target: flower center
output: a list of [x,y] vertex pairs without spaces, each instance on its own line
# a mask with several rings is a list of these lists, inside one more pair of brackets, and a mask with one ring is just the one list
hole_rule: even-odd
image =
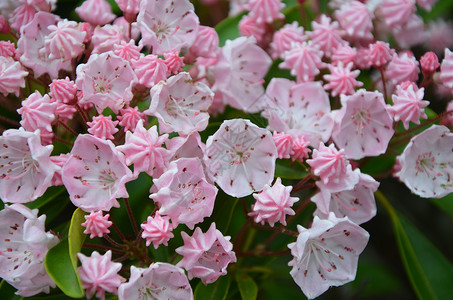
[[357,110],[351,117],[351,118],[353,122],[360,130],[370,123],[370,114],[368,111],[364,110]]

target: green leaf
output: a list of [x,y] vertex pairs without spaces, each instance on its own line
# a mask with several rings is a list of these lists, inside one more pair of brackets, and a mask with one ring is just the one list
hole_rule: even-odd
[[257,297],[258,293],[258,289],[257,285],[253,279],[252,277],[251,277],[247,274],[241,272],[237,272],[239,273],[236,273],[236,279],[241,296],[242,300],[255,300]]
[[223,300],[227,298],[229,288],[231,283],[228,275],[219,277],[214,283],[209,284],[206,286],[201,282],[196,286],[194,294],[194,300]]
[[446,196],[439,199],[431,199],[432,202],[442,210],[449,214],[452,218],[453,216],[453,193],[450,193],[450,194]]
[[219,38],[219,46],[222,47],[225,43],[227,39],[232,40],[240,36],[239,31],[238,25],[240,21],[245,13],[242,13],[235,16],[231,17],[225,19],[215,26],[215,29],[218,34]]
[[279,177],[283,179],[301,179],[305,177],[308,173],[304,166],[299,162],[298,161],[292,162],[291,160],[287,159],[277,159],[275,172],[274,176]]
[[77,255],[81,250],[84,241],[86,236],[83,233],[84,228],[80,225],[84,220],[85,212],[78,208],[74,212],[72,217],[67,239],[65,239],[56,246],[48,251],[45,261],[45,266],[47,271],[58,287],[68,296],[75,298],[79,298],[83,296],[84,290],[82,289],[80,279],[77,273]]
[[80,298],[84,295],[84,291],[81,286],[80,280],[71,260],[68,239],[65,239],[57,245],[48,251],[45,260],[45,267],[48,274],[54,281],[59,288],[68,296],[75,298]]
[[86,236],[83,232],[85,228],[81,225],[85,220],[84,215],[85,217],[86,213],[78,207],[74,212],[72,217],[68,235],[69,253],[70,257],[74,270],[78,269],[77,268],[77,254],[81,251],[83,243],[84,243]]
[[2,280],[0,284],[0,291],[1,299],[4,300],[18,300],[22,297],[15,294],[16,290],[16,288],[15,288],[9,284],[4,280]]
[[398,246],[403,263],[413,288],[419,299],[448,299],[453,293],[453,266],[433,244],[412,224],[403,216],[396,211],[382,193],[379,190],[376,194],[376,198],[382,203],[389,213],[392,220]]

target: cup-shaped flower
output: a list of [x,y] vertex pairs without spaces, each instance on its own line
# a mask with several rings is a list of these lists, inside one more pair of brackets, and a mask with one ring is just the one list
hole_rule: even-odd
[[338,147],[343,149],[347,158],[358,159],[368,156],[377,156],[385,152],[389,142],[394,132],[393,127],[393,121],[386,105],[382,94],[376,91],[372,92],[361,89],[352,95],[341,97],[342,108],[336,113],[334,129],[332,133],[332,137]]
[[339,286],[354,280],[357,269],[358,257],[368,243],[369,235],[364,229],[352,222],[347,217],[339,219],[332,212],[327,219],[323,220],[315,217],[311,228],[306,229],[298,224],[299,235],[297,241],[288,245],[294,258],[289,263],[292,268],[290,274],[306,296],[310,299],[316,298],[323,293],[331,286]]
[[6,130],[0,138],[0,197],[4,202],[19,203],[24,203],[32,201],[43,195],[47,188],[51,186],[51,182],[56,170],[60,168],[50,160],[50,155],[53,149],[53,145],[43,146],[41,144],[40,131],[31,132],[22,129],[13,129]]
[[201,82],[194,82],[188,72],[181,72],[165,81],[161,81],[151,89],[151,103],[149,109],[144,113],[156,116],[159,121],[159,131],[168,133],[175,131],[182,135],[188,135],[196,131],[203,131],[207,126],[209,118],[207,111],[213,100],[214,94],[208,86]]
[[150,194],[150,198],[159,204],[159,214],[169,216],[175,228],[178,224],[184,224],[193,229],[194,225],[203,221],[204,217],[209,217],[212,213],[217,192],[217,188],[206,180],[202,163],[199,158],[181,158],[171,162],[167,170],[159,178],[154,180],[154,184],[157,188],[157,193]]
[[174,250],[184,258],[176,265],[182,267],[188,271],[189,280],[195,277],[200,278],[205,285],[216,281],[219,277],[227,274],[226,270],[229,264],[236,261],[236,255],[232,250],[233,246],[229,236],[224,236],[217,228],[213,222],[207,232],[204,234],[198,226],[191,237],[186,232],[180,232],[184,241],[184,245]]
[[105,292],[116,294],[119,286],[125,279],[118,274],[122,266],[122,263],[116,263],[112,261],[112,253],[110,249],[104,255],[100,255],[97,251],[92,252],[90,257],[88,257],[79,252],[77,255],[82,265],[77,270],[84,289],[86,289],[86,295],[88,299],[91,299],[95,294],[98,299],[105,300]]
[[45,231],[45,215],[38,216],[38,209],[31,210],[21,204],[14,204],[10,206],[6,205],[4,209],[0,211],[0,266],[0,277],[18,290],[17,294],[25,297],[29,297],[37,294],[43,292],[49,293],[50,287],[55,287],[55,284],[47,274],[44,265],[44,259],[48,250],[58,243],[57,237],[50,233]]
[[328,94],[319,82],[296,83],[287,79],[279,78],[273,78],[266,89],[266,94],[267,106],[262,115],[269,120],[269,129],[280,132],[284,132],[288,134],[304,136],[304,139],[309,142],[311,147],[318,147],[320,142],[326,142],[330,137],[334,123],[331,114],[329,99]]
[[277,156],[277,150],[271,134],[267,129],[260,128],[248,120],[242,119],[225,120],[215,134],[209,137],[206,144],[205,161],[210,178],[217,183],[224,192],[234,197],[242,197],[263,189],[266,184],[270,184],[274,177],[275,163]]
[[189,48],[195,40],[199,25],[199,20],[197,15],[195,14],[193,4],[186,0],[175,1],[169,0],[160,1],[152,0],[142,0],[140,3],[140,9],[137,18],[137,23],[142,35],[141,43],[152,48],[152,54],[158,55],[162,55],[166,52],[173,50],[179,51],[182,48]]
[[77,75],[76,86],[82,91],[83,97],[79,100],[80,104],[85,104],[89,103],[94,104],[99,114],[106,108],[110,107],[116,114],[124,105],[129,103],[133,96],[131,91],[132,87],[136,82],[137,78],[129,63],[112,52],[107,52],[99,55],[93,53],[86,64],[80,64],[77,68]]
[[376,205],[374,196],[374,192],[378,189],[379,183],[372,177],[366,174],[360,173],[359,169],[355,169],[354,172],[358,173],[359,181],[351,189],[347,189],[336,192],[331,192],[327,189],[320,189],[320,191],[310,199],[316,204],[317,208],[314,215],[323,219],[328,218],[329,213],[332,212],[339,218],[347,216],[351,221],[359,225],[368,221],[376,215]]
[[81,208],[85,211],[98,210],[108,211],[113,207],[119,207],[119,203],[116,199],[122,197],[129,197],[124,184],[133,179],[132,173],[126,164],[124,155],[116,149],[113,143],[109,140],[104,140],[88,134],[78,136],[75,142],[70,156],[63,167],[62,172],[62,179],[64,184],[68,191],[70,198],[74,205]]
[[453,135],[447,127],[438,125],[434,125],[413,137],[399,158],[401,166],[401,170],[396,174],[403,183],[414,193],[425,198],[440,198],[452,192],[453,190],[453,154],[452,149]]
[[185,300],[194,300],[192,289],[186,276],[183,269],[168,263],[162,263],[158,262],[152,264],[147,268],[138,268],[134,266],[131,266],[131,274],[129,282],[121,284],[118,290],[118,296],[119,300],[141,299],[162,299]]

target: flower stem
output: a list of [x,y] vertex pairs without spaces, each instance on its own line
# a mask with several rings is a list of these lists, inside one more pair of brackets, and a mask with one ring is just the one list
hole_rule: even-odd
[[134,216],[129,203],[128,198],[123,198],[125,203],[128,214],[131,224],[133,228],[133,230],[136,236],[138,236],[139,231],[138,233],[137,225],[135,221]]

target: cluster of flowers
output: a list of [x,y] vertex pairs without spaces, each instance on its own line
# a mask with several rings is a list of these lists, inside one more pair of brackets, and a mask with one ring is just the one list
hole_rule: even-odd
[[[241,36],[219,47],[219,38],[213,27],[201,26],[189,0],[115,0],[124,15],[116,18],[106,0],[87,0],[75,10],[83,22],[70,21],[52,14],[56,0],[1,1],[0,32],[10,35],[13,41],[0,41],[0,95],[3,103],[25,99],[17,111],[21,118],[20,129],[6,129],[0,137],[0,198],[7,204],[0,214],[0,277],[18,289],[18,295],[31,296],[56,286],[44,268],[43,260],[48,250],[59,242],[56,236],[44,230],[45,216],[22,205],[40,198],[50,186],[64,185],[73,204],[87,212],[84,232],[92,238],[106,236],[112,223],[107,212],[120,205],[117,199],[130,197],[124,185],[145,172],[154,179],[150,195],[157,209],[141,225],[140,236],[156,248],[174,238],[172,231],[181,224],[194,231],[192,235],[182,232],[183,245],[175,250],[183,257],[176,265],[156,261],[147,268],[131,267],[128,281],[119,274],[123,264],[113,261],[111,250],[102,255],[95,251],[89,256],[79,253],[79,275],[88,297],[105,298],[105,292],[118,294],[119,299],[153,298],[192,299],[193,295],[188,279],[199,278],[205,285],[215,282],[237,258],[232,243],[212,224],[206,233],[196,226],[212,214],[218,187],[232,197],[253,196],[256,201],[248,214],[256,223],[287,226],[286,217],[301,212],[292,208],[299,198],[290,195],[297,190],[274,179],[276,159],[288,159],[306,164],[309,174],[299,185],[314,181],[317,192],[311,199],[317,206],[310,228],[298,227],[297,239],[288,245],[293,256],[291,275],[307,297],[315,298],[330,288],[354,280],[359,255],[367,245],[369,234],[358,225],[370,220],[376,213],[374,194],[380,184],[370,176],[361,172],[356,161],[386,153],[399,121],[408,130],[410,122],[420,125],[420,118],[425,118],[424,87],[434,83],[447,94],[453,91],[453,54],[447,47],[452,40],[442,41],[436,30],[426,31],[413,0],[354,1],[332,1],[333,17],[323,14],[311,23],[312,31],[305,31],[297,22],[276,28],[283,18],[284,4],[278,0],[231,1],[231,14],[247,11],[239,25]],[[413,138],[397,160],[394,174],[416,194],[423,197],[441,197],[453,191],[453,155],[450,128],[434,125]],[[267,128],[261,128],[246,119],[226,120],[204,144],[198,134],[207,128],[210,116],[221,114],[227,105],[247,113],[260,113],[268,122]],[[418,60],[408,48],[427,40],[446,52],[441,64],[435,52],[427,52]],[[280,68],[289,70],[294,79],[272,78],[265,89],[263,80],[274,60],[281,60]],[[376,91],[361,90],[360,70],[376,70]],[[52,155],[53,142],[73,143],[71,152]],[[428,11],[435,1],[421,0],[416,4]],[[392,49],[385,39],[393,35],[400,49]],[[46,93],[30,92],[33,85],[41,85]],[[149,106],[142,112],[136,105],[150,99]],[[149,116],[158,120],[158,126],[146,126]],[[420,66],[424,80],[418,83]]]

